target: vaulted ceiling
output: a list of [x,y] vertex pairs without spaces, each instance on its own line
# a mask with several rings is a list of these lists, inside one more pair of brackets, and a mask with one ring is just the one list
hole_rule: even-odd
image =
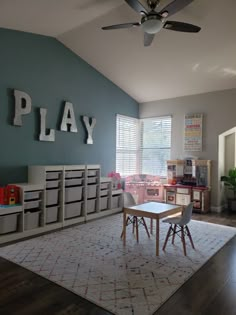
[[[136,12],[123,0],[0,0],[0,27],[47,35],[55,37],[139,102],[146,102],[154,100],[170,98],[232,88],[236,88],[236,42],[235,38],[236,28],[235,14],[236,10],[236,0],[196,0],[179,12],[169,18],[172,20],[181,21],[198,25],[203,29],[195,34],[169,31],[164,29],[157,33],[151,47],[143,47],[143,32],[141,28],[136,28],[107,31],[101,30],[101,27],[106,25],[140,21],[140,15]],[[160,8],[172,1],[161,0]],[[143,5],[147,7],[145,0],[139,0]]]

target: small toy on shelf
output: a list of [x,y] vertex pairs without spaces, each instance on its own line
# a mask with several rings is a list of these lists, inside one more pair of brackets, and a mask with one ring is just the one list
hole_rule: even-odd
[[0,187],[0,205],[13,205],[18,204],[20,200],[19,191],[19,187],[15,185],[8,185],[4,187]]
[[113,171],[109,173],[108,172],[108,177],[111,177],[112,179],[112,189],[114,190],[121,189],[121,178],[120,173],[115,173],[117,172]]

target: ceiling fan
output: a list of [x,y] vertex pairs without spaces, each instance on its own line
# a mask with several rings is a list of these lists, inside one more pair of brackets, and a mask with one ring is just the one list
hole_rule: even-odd
[[154,38],[155,34],[159,32],[163,28],[169,30],[183,32],[198,33],[201,29],[201,28],[192,24],[175,21],[166,21],[166,18],[176,13],[192,2],[194,0],[175,0],[170,3],[158,12],[154,10],[160,5],[160,0],[147,0],[148,10],[137,0],[125,0],[130,7],[142,15],[141,20],[142,21],[138,22],[119,24],[102,27],[103,30],[110,30],[137,27],[141,26],[144,32],[144,46],[150,46]]

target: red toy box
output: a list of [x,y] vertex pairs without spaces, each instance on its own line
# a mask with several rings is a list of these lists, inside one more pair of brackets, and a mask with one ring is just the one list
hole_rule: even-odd
[[0,204],[3,205],[11,205],[18,204],[20,199],[19,192],[19,187],[14,185],[8,185],[5,187],[0,187]]

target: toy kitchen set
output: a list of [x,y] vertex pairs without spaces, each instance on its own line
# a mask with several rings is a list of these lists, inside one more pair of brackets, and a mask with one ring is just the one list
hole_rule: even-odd
[[210,191],[211,187],[210,183],[211,175],[211,160],[186,159],[184,160],[171,160],[167,161],[167,182],[169,183],[164,185],[164,201],[170,204],[187,205],[192,201],[194,204],[193,212],[206,213],[210,210]]

